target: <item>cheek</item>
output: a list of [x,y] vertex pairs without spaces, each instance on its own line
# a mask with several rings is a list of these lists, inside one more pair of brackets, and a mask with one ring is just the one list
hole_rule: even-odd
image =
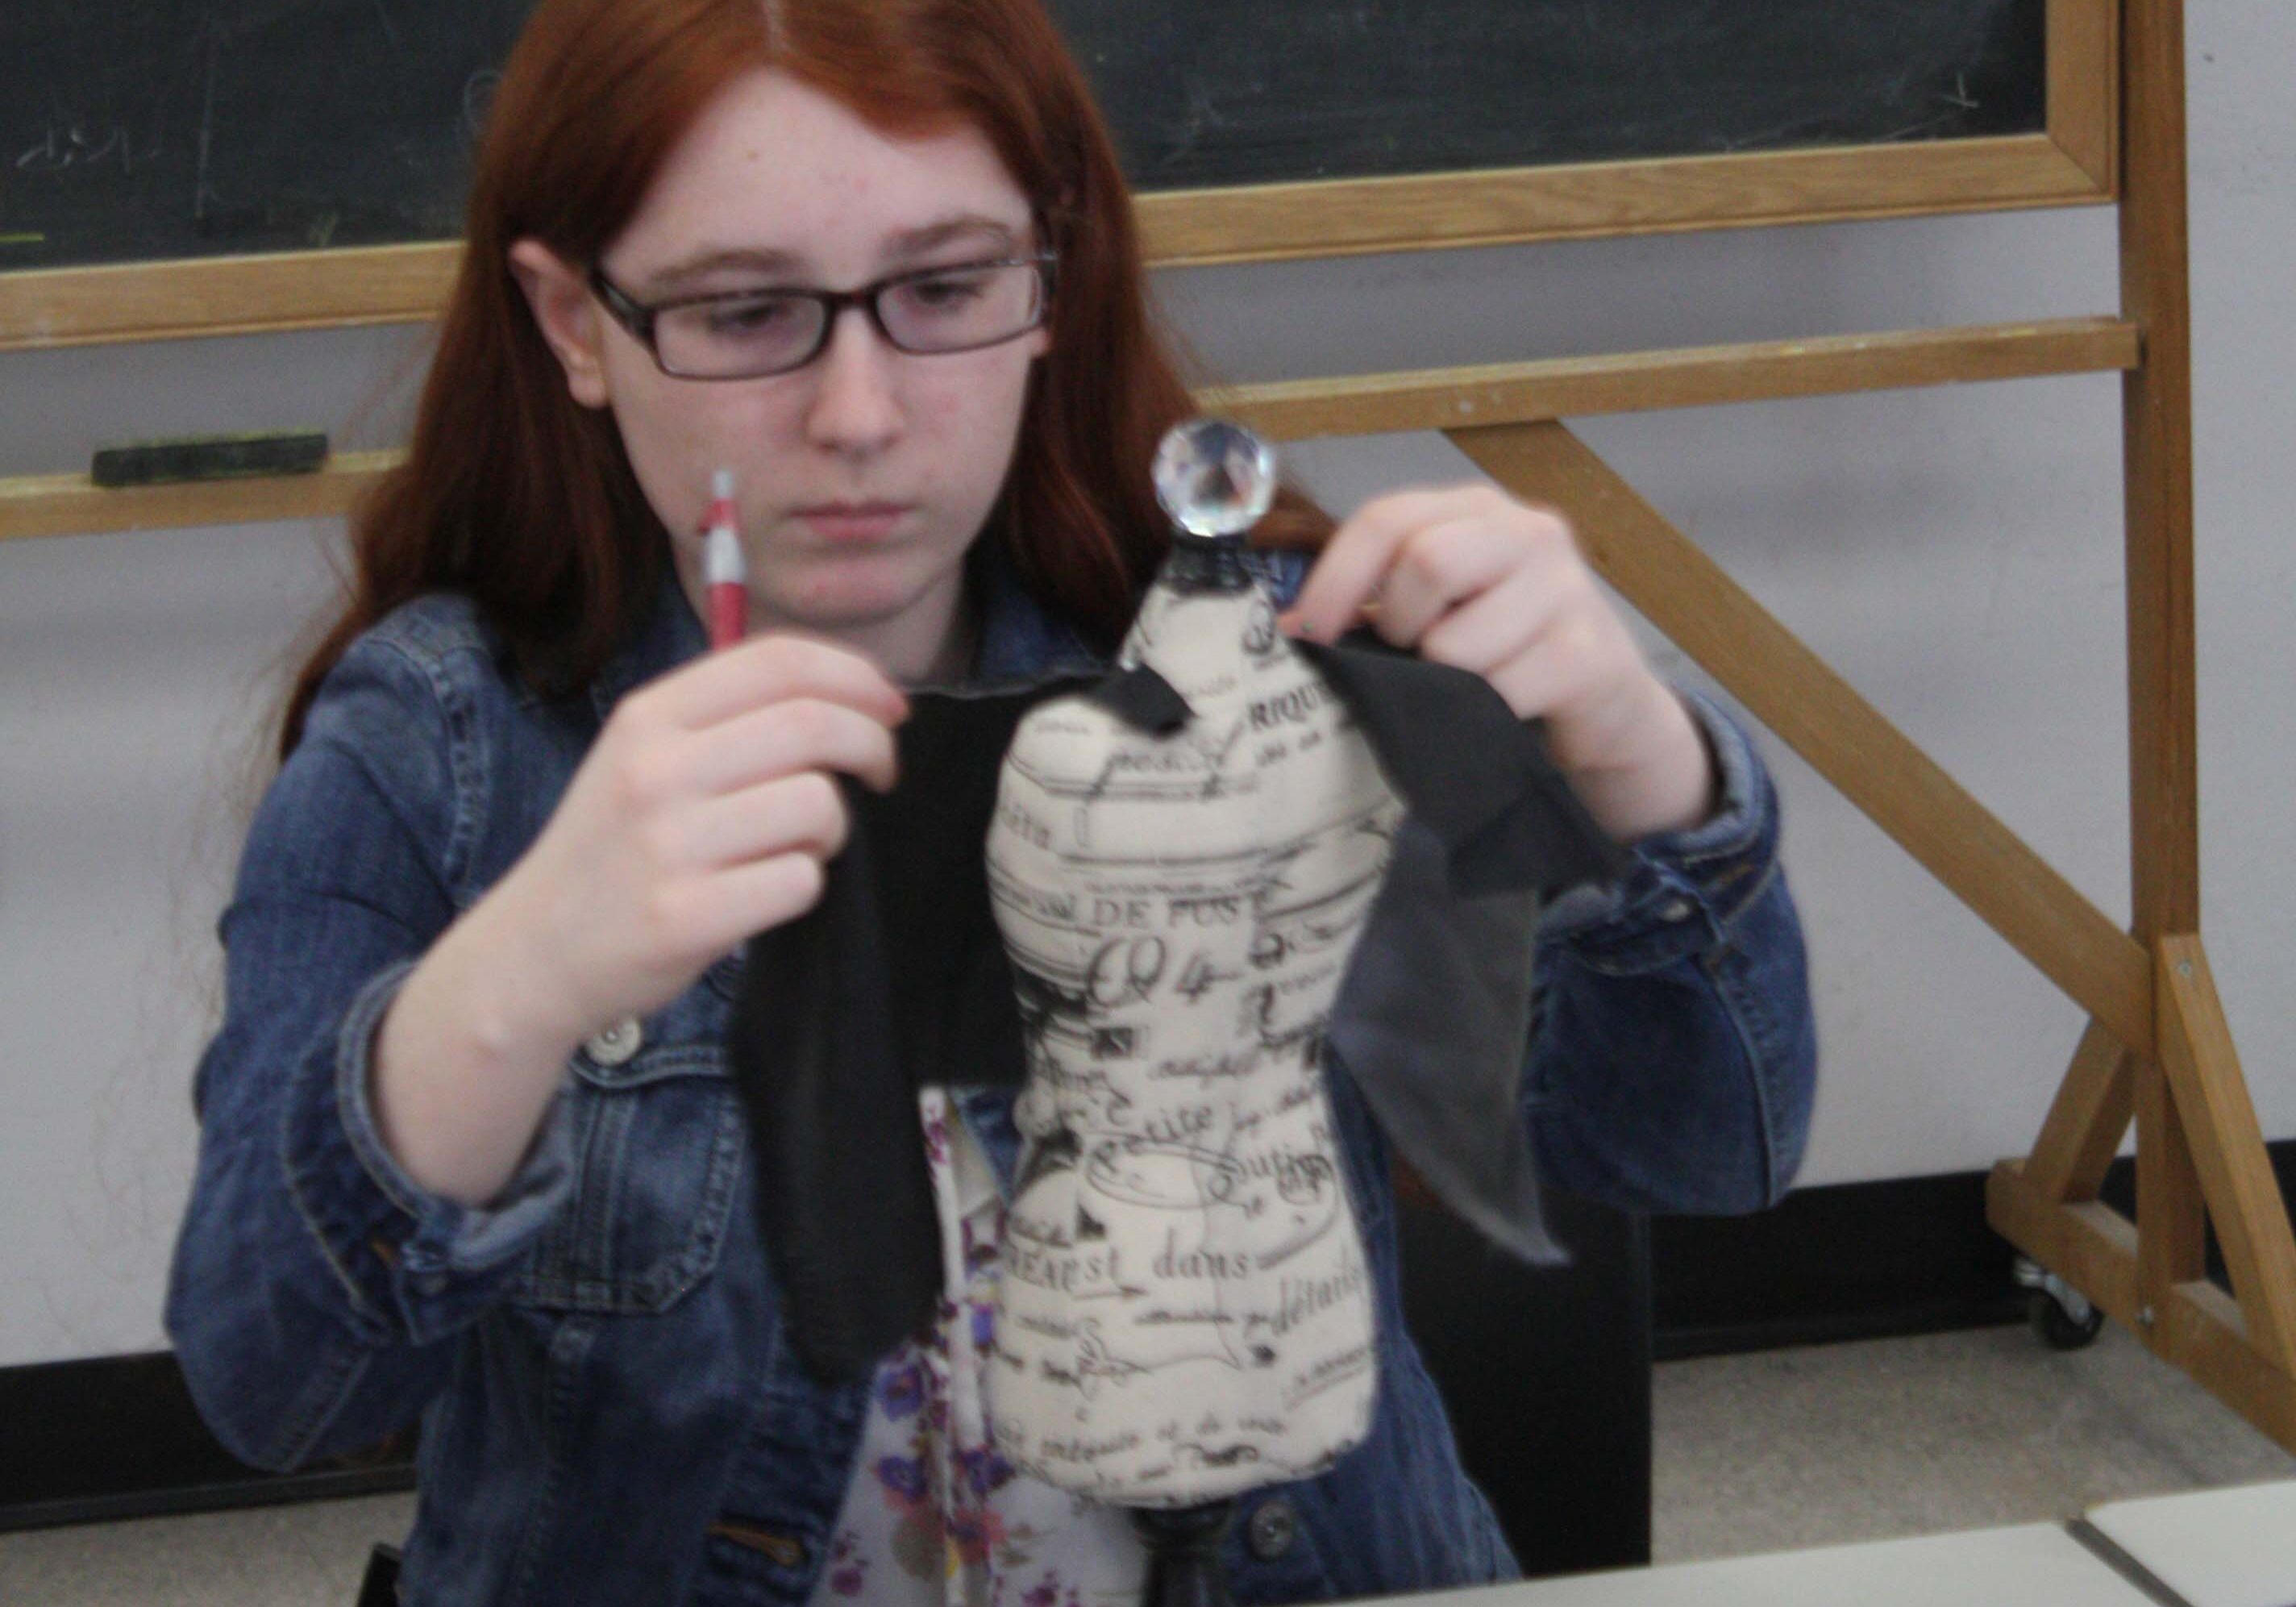
[[636,476],[656,515],[674,532],[697,529],[709,505],[711,476],[718,468],[743,466],[754,454],[735,451],[736,444],[758,440],[758,428],[737,397],[711,395],[705,388],[665,383],[658,373],[634,376],[615,389],[613,412]]
[[973,456],[980,473],[1000,482],[1020,430],[1031,369],[1023,354],[1017,362],[1012,354],[998,353],[1005,361],[982,365],[975,372],[961,376],[953,373],[919,399],[915,422],[930,422],[929,428],[941,439],[958,442]]

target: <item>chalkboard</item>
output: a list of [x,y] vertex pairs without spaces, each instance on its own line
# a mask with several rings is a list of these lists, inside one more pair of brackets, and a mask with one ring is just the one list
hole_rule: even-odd
[[[1135,184],[1147,192],[1669,156],[1934,141],[2041,131],[2046,124],[2045,0],[1053,0],[1053,8],[1098,87]],[[6,0],[0,4],[0,271],[452,239],[457,234],[470,152],[497,69],[531,0]]]

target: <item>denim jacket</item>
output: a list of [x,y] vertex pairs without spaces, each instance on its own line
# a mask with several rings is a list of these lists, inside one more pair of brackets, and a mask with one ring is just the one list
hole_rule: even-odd
[[[435,938],[511,866],[543,827],[619,695],[703,650],[700,624],[672,580],[648,623],[584,693],[547,701],[511,675],[502,644],[466,598],[436,594],[400,608],[352,644],[310,706],[305,734],[258,808],[220,931],[227,960],[225,1019],[196,1071],[200,1163],[173,1262],[166,1319],[193,1397],[220,1440],[248,1463],[283,1471],[361,1448],[420,1418],[418,1506],[401,1587],[417,1607],[805,1602],[852,1478],[868,1386],[821,1386],[792,1354],[750,1209],[750,1147],[721,1049],[739,958],[728,955],[668,1005],[580,1049],[529,1152],[498,1198],[472,1209],[417,1188],[381,1143],[367,1087],[370,1042],[398,988]],[[1775,1202],[1800,1161],[1813,1095],[1815,1048],[1800,931],[1776,855],[1775,794],[1746,740],[1713,706],[1693,698],[1722,776],[1721,811],[1697,830],[1643,841],[1620,884],[1569,894],[1543,913],[1535,970],[1538,1011],[1524,1085],[1526,1116],[1546,1182],[1631,1209],[1734,1213]],[[1382,1354],[1373,1433],[1327,1474],[1247,1497],[1225,1545],[1237,1600],[1275,1602],[1401,1593],[1512,1577],[1515,1567],[1486,1504],[1462,1472],[1441,1405],[1402,1325],[1386,1151],[1342,1063],[1327,1060],[1328,1085],[1374,1278]],[[1074,634],[987,564],[979,680],[1008,680],[1094,662]],[[1009,1190],[1017,1144],[1008,1095],[972,1089],[954,1102]],[[1267,578],[1287,599],[1305,564],[1272,558]]]

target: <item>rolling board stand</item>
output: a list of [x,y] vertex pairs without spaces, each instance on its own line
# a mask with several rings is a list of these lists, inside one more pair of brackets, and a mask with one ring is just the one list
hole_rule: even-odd
[[[2120,211],[2124,315],[2144,331],[2144,360],[2124,379],[2134,931],[2114,962],[2126,1025],[2097,1013],[2083,1038],[2030,1155],[1998,1164],[1988,1181],[1988,1218],[2050,1279],[2125,1326],[2283,1446],[2296,1449],[2296,1243],[2200,938],[2194,663],[2194,521],[2185,85],[2182,0],[2128,0],[2124,9],[2122,182]],[[2136,1129],[2137,1216],[2134,1223],[2098,1201],[2103,1176],[2133,1118]],[[2205,1240],[2213,1221],[2233,1285],[2229,1296],[2207,1277]]]

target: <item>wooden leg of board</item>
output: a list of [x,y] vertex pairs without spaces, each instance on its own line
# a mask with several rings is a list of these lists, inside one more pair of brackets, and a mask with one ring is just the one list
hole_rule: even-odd
[[2296,1376],[2252,1344],[2241,1308],[2233,1298],[2204,1280],[2172,1285],[2159,1302],[2147,1300],[2138,1290],[2139,1235],[2136,1225],[2099,1201],[2062,1203],[2048,1199],[2025,1179],[2021,1160],[1998,1163],[1988,1179],[1988,1221],[2023,1253],[2053,1270],[2172,1365],[2185,1373],[2279,1445],[2296,1453]]
[[2221,1401],[2287,1450],[2296,1453],[2296,1382],[2284,1366],[2261,1354],[2246,1335],[2242,1311],[2233,1299],[2210,1282],[2177,1285],[2159,1314],[2150,1338],[2152,1350],[2205,1387]]
[[2123,315],[2145,329],[2144,363],[2124,378],[2125,546],[2130,735],[2132,928],[2148,947],[2159,936],[2201,930],[2197,797],[2194,512],[2183,0],[2124,0],[2124,183],[2120,217]]
[[2202,945],[2196,935],[2165,937],[2158,946],[2161,1062],[2210,1221],[2214,1223],[2251,1345],[2284,1371],[2296,1375],[2296,1241]]
[[1988,1179],[1988,1218],[1994,1228],[2023,1252],[2062,1278],[2112,1318],[2133,1329],[2138,1328],[2141,1303],[2136,1279],[2137,1234],[2135,1223],[2106,1205],[2095,1201],[2067,1203],[2053,1199],[2028,1180],[2023,1160],[2009,1160],[1997,1163]]
[[2134,1115],[2135,1060],[2102,1024],[2092,1021],[2085,1033],[2024,1168],[2025,1181],[2047,1199],[2062,1203],[2095,1200]]
[[2146,1058],[2136,1067],[2136,1218],[2139,1228],[2139,1288],[2146,1305],[2157,1309],[2174,1286],[2203,1280],[2206,1270],[2206,1211],[2187,1129],[2161,1062]]
[[[1988,1181],[1988,1220],[2009,1242],[2054,1272],[2282,1446],[2296,1452],[2296,1241],[2200,939],[2180,933],[2157,942],[2158,1061],[2109,1054],[2094,1032],[2084,1043],[2043,1134],[2054,1157],[2045,1172],[2042,1155],[1998,1163]],[[2067,1198],[2064,1182],[2093,1160],[2104,1127],[2119,1128],[2113,1083],[2129,1082],[2137,1125],[2137,1219],[2134,1223],[2091,1199]],[[2229,1294],[2206,1279],[2206,1227],[2213,1221],[2234,1288]]]

